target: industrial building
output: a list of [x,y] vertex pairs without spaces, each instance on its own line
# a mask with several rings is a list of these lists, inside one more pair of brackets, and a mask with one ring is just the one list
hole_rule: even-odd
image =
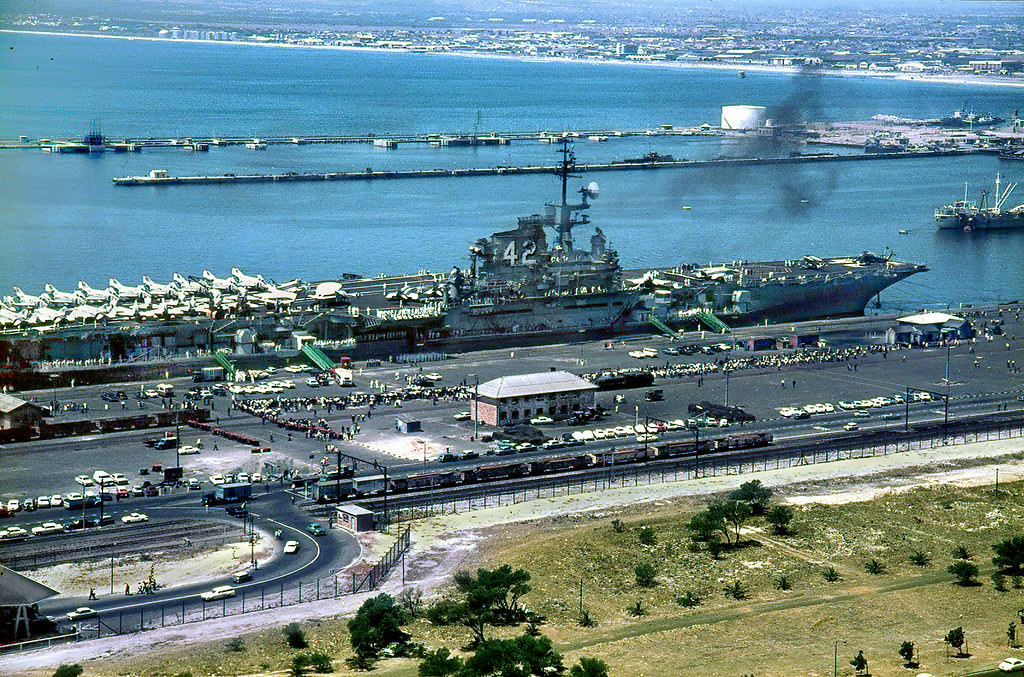
[[722,107],[721,120],[721,128],[727,130],[755,131],[765,126],[767,122],[767,112],[765,107],[748,105],[728,105]]
[[31,428],[38,425],[42,419],[43,411],[41,407],[30,402],[5,394],[0,394],[0,430],[7,430]]
[[596,385],[565,371],[553,371],[537,373],[506,376],[483,383],[477,387],[473,403],[473,416],[481,423],[494,426],[517,424],[538,416],[548,416],[554,419],[568,417],[573,411],[586,409],[594,406]]
[[967,320],[961,317],[939,312],[928,312],[898,318],[896,327],[892,329],[891,342],[905,343],[913,345],[918,345],[937,342],[951,338],[960,339],[970,338],[973,334],[970,324]]

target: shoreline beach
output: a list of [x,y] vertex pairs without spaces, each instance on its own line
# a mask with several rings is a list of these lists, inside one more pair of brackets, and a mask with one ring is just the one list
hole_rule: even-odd
[[0,33],[65,37],[72,37],[170,43],[247,46],[358,52],[377,52],[395,54],[413,54],[425,56],[445,56],[541,63],[563,63],[628,67],[651,67],[758,73],[793,76],[808,75],[823,77],[847,77],[884,78],[928,84],[1024,88],[1024,79],[960,74],[939,74],[907,73],[861,70],[805,69],[793,66],[779,66],[751,63],[725,63],[678,61],[618,61],[599,59],[576,59],[564,57],[531,57],[520,55],[489,54],[469,51],[449,51],[425,52],[391,48],[361,47],[342,45],[307,45],[277,42],[241,41],[221,41],[165,38],[148,36],[107,35],[91,33],[76,33],[57,31],[34,31],[0,28]]

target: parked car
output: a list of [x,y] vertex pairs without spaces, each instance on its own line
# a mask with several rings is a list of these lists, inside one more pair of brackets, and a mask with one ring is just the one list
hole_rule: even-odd
[[236,591],[234,587],[227,585],[218,586],[208,591],[201,593],[200,596],[204,601],[212,601],[234,597],[236,593]]
[[33,527],[31,531],[35,535],[45,535],[59,533],[63,531],[63,526],[55,522],[47,522],[43,524]]
[[326,534],[326,530],[319,524],[314,522],[306,525],[306,531],[310,534],[314,536],[322,536]]
[[126,524],[144,522],[149,521],[149,518],[146,514],[137,512],[126,514],[120,518],[122,522]]
[[296,554],[299,549],[299,542],[292,540],[286,542],[283,548],[283,554]]
[[472,415],[470,411],[460,411],[454,415],[454,419],[458,421],[467,421],[471,419]]

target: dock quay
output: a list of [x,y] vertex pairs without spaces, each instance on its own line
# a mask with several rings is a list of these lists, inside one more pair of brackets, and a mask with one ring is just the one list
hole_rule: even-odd
[[[219,184],[230,183],[264,183],[431,178],[553,173],[558,168],[554,166],[500,166],[484,168],[405,170],[374,171],[370,169],[360,172],[291,172],[280,174],[264,174],[200,176],[170,176],[163,170],[152,170],[148,176],[133,176],[113,178],[113,183],[118,186]],[[854,155],[842,155],[830,153],[812,154],[778,158],[730,158],[710,160],[695,160],[635,162],[617,162],[597,164],[580,164],[579,171],[593,172],[756,165],[799,164],[803,163],[914,159],[964,155],[980,152],[976,150],[945,150],[941,151],[920,151],[896,153],[869,153]]]

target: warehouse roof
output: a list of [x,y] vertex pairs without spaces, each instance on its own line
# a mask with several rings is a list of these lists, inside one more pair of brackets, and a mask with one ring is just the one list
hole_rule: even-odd
[[33,404],[22,399],[5,394],[0,394],[0,413],[10,413],[26,405],[34,407],[38,409],[38,405]]
[[497,399],[587,390],[593,390],[598,387],[586,380],[564,371],[550,371],[537,373],[506,376],[480,384],[477,390],[479,396]]
[[24,576],[0,564],[0,606],[12,606],[31,605],[59,594],[57,591]]

